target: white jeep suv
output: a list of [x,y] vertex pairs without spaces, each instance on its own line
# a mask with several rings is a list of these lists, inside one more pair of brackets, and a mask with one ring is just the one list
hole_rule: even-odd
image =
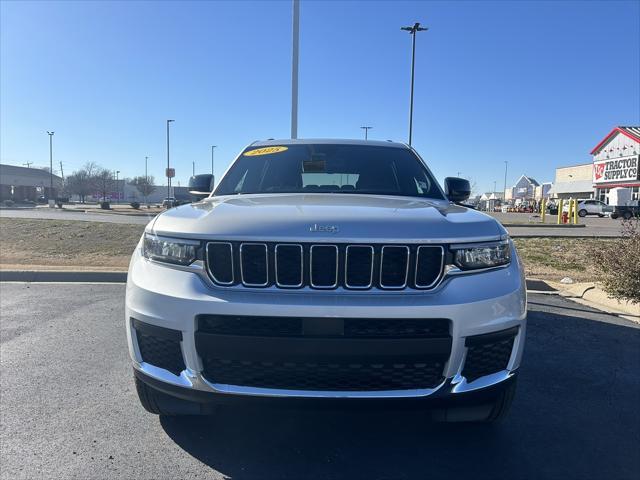
[[329,140],[286,140],[253,143],[236,158],[213,193],[209,194],[210,175],[192,177],[192,191],[209,195],[200,201],[165,211],[149,223],[131,259],[126,294],[126,330],[140,402],[148,411],[158,414],[209,414],[216,403],[244,399],[266,402],[313,401],[361,405],[400,401],[430,409],[435,419],[446,421],[492,421],[504,416],[512,400],[524,343],[526,324],[526,290],[522,264],[504,228],[494,218],[460,205],[470,194],[467,180],[447,177],[443,191],[424,162],[410,146],[393,142]]

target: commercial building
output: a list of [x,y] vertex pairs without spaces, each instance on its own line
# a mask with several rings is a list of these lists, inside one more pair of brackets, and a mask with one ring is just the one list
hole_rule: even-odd
[[640,126],[619,126],[612,129],[591,152],[593,156],[592,175],[592,180],[596,198],[609,204],[609,193],[612,188],[621,187],[627,187],[631,189],[631,199],[637,202],[640,198]]
[[[12,200],[18,202],[26,200],[33,201],[37,200],[41,196],[48,198],[55,198],[61,190],[62,184],[62,178],[38,168],[27,168],[19,166],[0,164],[0,200]],[[52,176],[53,178],[53,192],[50,191]]]
[[514,186],[505,190],[505,200],[509,201],[511,200],[517,203],[521,203],[524,201],[536,200],[536,189],[540,187],[540,184],[534,179],[523,174],[514,185]]
[[594,192],[592,178],[592,172],[593,166],[591,162],[577,165],[558,167],[555,172],[555,179],[552,187],[550,191],[550,197],[556,199],[588,199],[594,197]]

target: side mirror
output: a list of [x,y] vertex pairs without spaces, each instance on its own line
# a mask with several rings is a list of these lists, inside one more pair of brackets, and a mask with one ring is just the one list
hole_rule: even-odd
[[210,195],[213,189],[213,185],[214,177],[212,174],[201,174],[190,177],[188,185],[188,190],[190,194],[201,199],[206,197]]
[[463,202],[469,198],[471,193],[471,189],[469,181],[465,179],[456,177],[446,177],[445,180],[445,194],[449,200],[455,203]]

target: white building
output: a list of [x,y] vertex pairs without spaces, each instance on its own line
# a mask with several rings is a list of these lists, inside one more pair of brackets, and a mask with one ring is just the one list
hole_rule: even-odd
[[593,175],[592,180],[596,198],[609,204],[609,193],[611,188],[620,187],[628,187],[632,190],[631,200],[640,200],[640,126],[619,126],[612,129],[604,138],[591,152],[593,159],[592,171]]

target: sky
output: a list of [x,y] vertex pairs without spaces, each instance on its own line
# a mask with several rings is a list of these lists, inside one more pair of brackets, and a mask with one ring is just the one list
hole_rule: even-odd
[[[553,180],[555,167],[590,162],[589,152],[615,125],[640,125],[640,1],[480,1],[452,2],[300,1],[299,138],[362,138],[361,125],[372,126],[368,138],[407,142],[412,37],[399,28],[419,21],[430,29],[417,35],[413,144],[439,179],[459,175],[471,178],[479,192],[503,188],[505,162],[509,186],[525,173],[541,182]],[[291,1],[128,1],[0,2],[0,163],[49,166],[48,130],[54,132],[54,170],[62,162],[65,176],[90,161],[120,172],[120,178],[144,175],[145,156],[149,156],[148,171],[162,186],[166,164],[166,120],[171,118],[171,163],[176,169],[176,181],[185,186],[195,161],[196,173],[210,173],[211,145],[215,145],[215,171],[217,180],[244,147],[257,139],[290,137],[291,75]]]

